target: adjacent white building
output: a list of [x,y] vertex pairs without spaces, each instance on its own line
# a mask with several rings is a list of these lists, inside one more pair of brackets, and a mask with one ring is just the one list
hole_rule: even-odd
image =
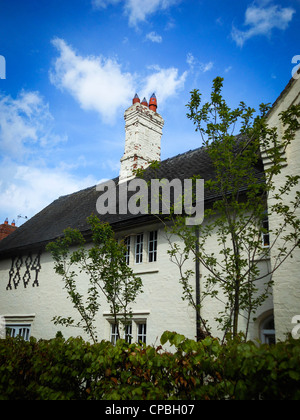
[[[273,276],[274,283],[273,292],[274,318],[277,340],[284,340],[287,333],[290,333],[294,326],[292,322],[294,318],[300,315],[300,248],[296,247],[292,255],[292,258],[288,258],[275,272]],[[277,127],[279,134],[279,140],[284,132],[284,127],[279,118],[280,113],[288,109],[292,106],[300,103],[300,79],[292,78],[284,90],[280,95],[274,104],[268,116],[268,123],[270,127]],[[284,184],[286,177],[290,175],[300,175],[300,134],[298,130],[295,140],[291,142],[284,153],[286,162],[280,173],[275,179],[276,189],[275,193],[279,191],[280,187]],[[272,267],[276,264],[275,255],[278,255],[278,248],[284,246],[283,239],[270,251]],[[270,230],[275,231],[276,227],[280,225],[280,216],[271,216],[269,219]],[[296,191],[299,190],[299,185],[289,192],[289,201],[294,201],[296,196]],[[268,160],[264,160],[265,169],[268,169]],[[298,219],[300,219],[300,210],[298,207],[297,214]]]

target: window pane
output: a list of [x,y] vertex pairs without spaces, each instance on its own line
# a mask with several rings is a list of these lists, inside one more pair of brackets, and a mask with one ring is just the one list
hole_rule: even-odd
[[146,343],[146,323],[142,324],[138,324],[138,334],[137,338],[138,342],[145,343]]
[[126,248],[125,255],[126,262],[129,266],[130,262],[130,253],[131,237],[129,236],[125,238],[124,243],[124,244]]
[[269,247],[270,245],[269,228],[269,223],[267,219],[263,221],[263,226],[262,226],[265,231],[262,235],[262,240],[264,248],[265,247]]
[[276,340],[276,336],[275,327],[274,318],[275,317],[271,316],[267,318],[266,318],[261,326],[261,338],[263,343],[271,344],[275,344]]
[[276,344],[276,341],[275,334],[265,334],[265,343],[271,345]]
[[135,251],[135,261],[137,264],[142,263],[143,259],[143,234],[139,234],[136,236]]
[[117,324],[111,324],[111,342],[114,346],[115,345],[118,339],[118,328]]
[[28,341],[29,337],[29,329],[27,328],[20,328],[19,332],[19,336],[23,338],[26,341]]
[[7,327],[7,336],[14,338],[16,335],[16,329],[11,327]]
[[149,262],[153,262],[157,261],[157,231],[154,231],[149,233],[149,237],[148,254],[148,260]]
[[132,324],[129,324],[125,326],[125,341],[129,344],[131,344],[132,340]]

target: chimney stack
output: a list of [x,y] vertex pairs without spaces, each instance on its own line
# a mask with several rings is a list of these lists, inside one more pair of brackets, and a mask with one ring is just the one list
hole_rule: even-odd
[[14,220],[10,226],[7,217],[6,219],[2,225],[0,225],[0,241],[7,237],[8,236],[16,230],[18,228],[15,226],[15,222]]
[[164,122],[163,118],[156,112],[157,108],[157,100],[155,94],[152,95],[148,104],[145,97],[141,103],[137,94],[133,97],[132,106],[127,109],[124,114],[125,124],[125,151],[121,161],[121,166],[119,180],[121,182],[131,179],[135,176],[135,170],[147,168],[152,161],[160,161],[161,157],[161,139]]

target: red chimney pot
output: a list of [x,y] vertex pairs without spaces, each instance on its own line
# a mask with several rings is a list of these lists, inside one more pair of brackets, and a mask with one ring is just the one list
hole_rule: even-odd
[[143,105],[147,107],[148,107],[148,103],[145,97],[144,97],[141,103]]
[[150,99],[149,104],[149,106],[150,110],[151,110],[155,112],[156,112],[157,108],[157,100],[155,95],[154,92]]
[[132,104],[139,103],[140,103],[140,100],[138,95],[136,93],[135,95],[132,102],[134,103]]

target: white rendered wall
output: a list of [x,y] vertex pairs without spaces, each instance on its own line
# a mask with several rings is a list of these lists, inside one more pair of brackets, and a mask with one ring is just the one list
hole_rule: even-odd
[[[182,300],[182,287],[179,281],[179,271],[177,266],[171,262],[167,251],[170,249],[164,229],[157,225],[122,232],[121,236],[132,235],[131,250],[131,266],[136,274],[142,278],[144,293],[139,295],[133,307],[133,339],[135,339],[136,322],[145,320],[147,324],[147,344],[158,344],[161,336],[165,330],[175,331],[192,339],[196,338],[196,317],[195,310],[188,306],[187,302]],[[41,257],[41,270],[39,274],[39,287],[32,287],[32,282],[25,288],[22,280],[16,289],[6,290],[9,278],[9,272],[11,265],[11,260],[0,261],[0,315],[12,316],[21,315],[25,316],[34,315],[31,333],[35,337],[48,339],[53,338],[58,330],[62,332],[65,337],[80,335],[87,339],[83,331],[77,328],[64,328],[60,326],[56,326],[51,321],[54,316],[71,316],[78,320],[77,312],[73,308],[64,289],[61,277],[54,272],[52,258],[49,253],[43,253]],[[219,301],[206,298],[202,312],[202,317],[208,320],[214,336],[222,337],[222,333],[217,328],[217,324],[213,319],[223,307]],[[110,322],[109,307],[103,298],[101,307],[97,317],[97,327],[98,339],[110,339]],[[150,230],[158,230],[158,249],[156,262],[147,262],[147,235]],[[144,233],[144,253],[143,263],[134,265],[134,234]],[[259,338],[258,324],[252,321],[249,338]],[[257,317],[273,308],[271,296],[258,313]],[[208,252],[216,252],[216,239],[213,235],[208,242]],[[81,275],[79,282],[81,292],[87,289],[87,279]],[[204,267],[200,266],[201,287],[203,291],[205,274]],[[186,264],[185,269],[195,270],[195,264],[192,258]],[[263,271],[267,269],[267,261],[260,262]],[[24,266],[20,271],[22,277],[24,273]],[[177,237],[172,239],[178,241]]]
[[[287,334],[291,333],[293,326],[291,322],[293,317],[300,314],[300,249],[297,247],[293,253],[293,258],[288,258],[273,275],[274,285],[274,309],[276,336],[278,340],[285,340]],[[277,127],[281,137],[284,129],[279,119],[280,112],[288,109],[291,105],[300,103],[300,79],[294,81],[290,87],[286,90],[278,100],[271,112],[268,119],[268,123],[270,127]],[[276,176],[275,181],[276,189],[275,194],[284,183],[287,175],[300,175],[300,133],[298,132],[294,141],[288,147],[286,152],[287,164],[282,170],[280,175]],[[274,230],[279,226],[281,221],[280,216],[269,217],[270,230]],[[282,240],[272,250],[271,257],[272,266],[274,267],[276,255],[278,254],[278,248],[284,244]],[[294,199],[297,187],[291,191],[287,197],[288,202]],[[297,215],[300,219],[300,212],[298,208]],[[274,202],[270,201],[269,206]],[[267,162],[265,162],[266,167],[267,169]]]

